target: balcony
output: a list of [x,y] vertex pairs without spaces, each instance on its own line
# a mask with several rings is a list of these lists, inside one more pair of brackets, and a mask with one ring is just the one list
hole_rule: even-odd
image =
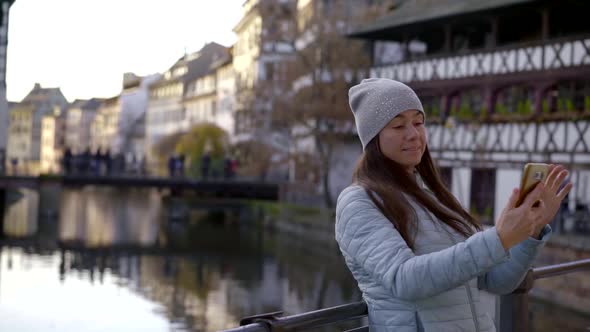
[[524,44],[470,51],[446,55],[437,55],[427,56],[391,65],[372,67],[371,72],[371,77],[381,77],[393,79],[408,83],[471,78],[494,75],[517,74],[521,73],[560,70],[586,66],[590,66],[590,36],[579,36]]
[[485,123],[469,122],[448,124],[429,124],[428,129],[428,135],[429,149],[442,166],[459,167],[489,167],[520,168],[527,162],[536,162],[559,163],[571,165],[571,169],[590,169],[590,144],[588,140],[590,133],[590,119],[580,119],[576,121],[564,120],[526,122]]

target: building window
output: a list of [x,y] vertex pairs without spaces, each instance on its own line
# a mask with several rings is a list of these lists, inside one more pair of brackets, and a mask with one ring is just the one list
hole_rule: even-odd
[[566,112],[590,110],[590,80],[581,80],[577,81],[567,81],[561,82],[549,89],[546,94],[542,106],[543,113],[556,112]]
[[262,79],[271,80],[271,82],[274,78],[274,63],[270,62],[268,62],[264,64],[264,71],[265,77]]
[[495,203],[496,179],[496,169],[472,169],[471,185],[470,206],[470,213],[478,219],[483,224],[494,224],[494,219],[493,221]]
[[442,99],[440,96],[425,96],[421,98],[421,99],[424,110],[426,114],[426,119],[433,118],[438,118],[442,116],[442,109],[441,105]]
[[477,115],[478,116],[486,112],[485,107],[483,92],[479,89],[468,89],[461,92],[460,105],[458,110],[459,114],[467,116]]
[[534,90],[532,87],[524,85],[516,85],[504,89],[498,92],[494,108],[494,112],[498,114],[520,114],[524,115],[531,114],[534,109]]
[[439,169],[439,173],[441,177],[441,179],[447,188],[450,189],[452,186],[452,168],[450,167],[440,167]]

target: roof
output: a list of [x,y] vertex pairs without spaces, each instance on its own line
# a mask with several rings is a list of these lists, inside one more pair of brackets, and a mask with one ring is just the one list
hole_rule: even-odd
[[80,108],[89,100],[79,99],[75,99],[69,106],[69,108]]
[[87,110],[95,110],[99,108],[99,107],[105,99],[101,98],[93,98],[84,103],[81,108]]
[[151,88],[167,84],[176,81],[186,83],[194,81],[199,78],[203,77],[214,72],[217,67],[232,59],[228,48],[215,42],[212,42],[207,44],[200,50],[187,57],[188,61],[183,58],[176,63],[173,68],[182,60],[187,68],[186,74],[168,79],[162,77],[149,87]]
[[392,13],[381,18],[372,23],[358,29],[348,34],[351,37],[355,37],[373,39],[377,33],[387,30],[394,30],[406,26],[463,15],[530,3],[535,2],[540,0],[408,0],[401,3]]
[[220,60],[229,55],[228,48],[224,46],[214,42],[206,44],[199,52],[201,54],[195,59],[188,62],[188,71],[184,78],[185,82],[191,81],[201,77],[205,76],[211,72],[214,68],[212,66],[214,63]]
[[220,58],[216,59],[218,60],[213,61],[210,67],[211,70],[215,70],[219,68],[232,63],[233,58],[230,50],[228,48],[228,51],[223,53]]
[[39,83],[35,83],[33,88],[23,99],[20,103],[31,103],[37,105],[37,106],[50,104],[51,105],[60,105],[65,107],[68,103],[66,99],[59,88],[43,88]]
[[228,48],[215,42],[209,42],[197,52],[183,56],[168,70],[170,70],[183,65],[187,67],[187,71],[184,75],[168,78],[163,76],[161,77],[150,85],[150,89],[160,86],[168,84],[172,82],[181,82],[186,83],[207,75],[215,69],[213,66],[216,62],[224,59],[225,57],[230,55]]

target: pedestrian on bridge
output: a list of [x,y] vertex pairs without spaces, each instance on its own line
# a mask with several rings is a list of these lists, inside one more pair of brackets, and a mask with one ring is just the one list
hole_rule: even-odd
[[18,159],[16,158],[11,158],[11,162],[12,172],[13,175],[18,175]]
[[177,176],[184,177],[185,163],[186,158],[184,154],[179,154],[176,160],[176,172]]
[[209,175],[211,160],[211,156],[209,151],[206,151],[203,155],[201,159],[201,174],[203,179],[206,181]]
[[102,171],[101,172],[102,164],[102,155],[101,150],[102,149],[98,148],[91,155],[91,165],[90,169],[94,175],[101,175]]
[[107,148],[103,155],[103,162],[105,166],[105,170],[107,175],[111,175],[113,170],[113,159],[109,148]]
[[73,156],[71,149],[70,148],[66,148],[62,159],[62,165],[63,163],[62,169],[65,174],[72,174]]
[[174,155],[170,155],[168,158],[168,162],[167,164],[169,177],[174,177],[176,173],[175,171],[176,169],[176,162],[177,158],[175,154]]
[[227,180],[231,179],[233,176],[233,172],[234,170],[233,159],[229,157],[231,156],[226,156],[224,159],[224,163],[223,167],[224,171],[224,179]]
[[480,223],[464,209],[443,183],[428,149],[424,111],[420,100],[411,88],[402,83],[388,79],[370,78],[349,89],[349,99],[363,151],[353,175],[353,183],[341,192],[337,202],[335,236],[347,265],[355,278],[368,306],[369,329],[373,331],[495,331],[492,315],[481,300],[484,291],[496,294],[509,294],[520,284],[551,232],[548,224],[556,213],[564,197],[572,188],[571,183],[558,190],[568,173],[562,166],[552,166],[546,182],[538,184],[522,205],[517,207],[518,189],[514,190],[494,227],[484,229]]

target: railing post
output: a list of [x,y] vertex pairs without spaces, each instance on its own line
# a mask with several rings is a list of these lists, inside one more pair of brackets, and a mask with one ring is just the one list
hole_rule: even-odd
[[6,202],[6,195],[7,189],[1,188],[0,189],[0,239],[4,238],[4,218]]
[[522,283],[511,294],[500,296],[499,329],[500,332],[528,332],[530,327],[529,320],[529,299],[528,292],[533,287],[534,281],[533,271],[529,269]]

